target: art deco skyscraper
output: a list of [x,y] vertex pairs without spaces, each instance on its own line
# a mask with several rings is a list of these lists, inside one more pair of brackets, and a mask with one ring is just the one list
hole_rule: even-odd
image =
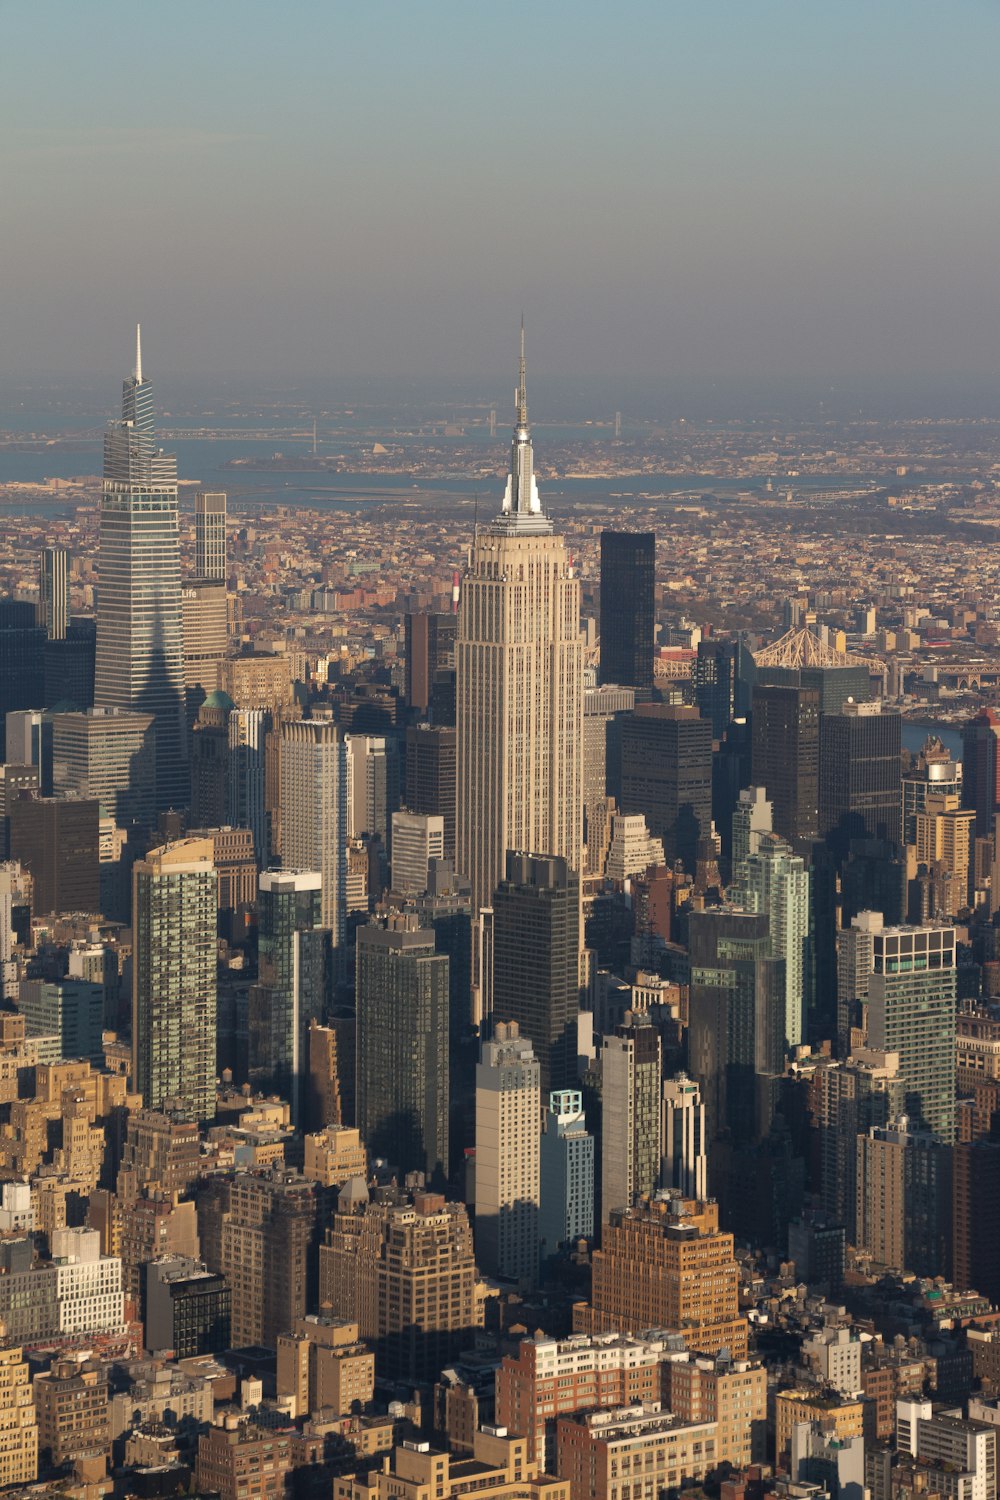
[[457,866],[471,881],[474,913],[491,903],[494,888],[504,877],[507,850],[527,850],[561,857],[577,873],[582,867],[582,647],[579,626],[580,586],[563,542],[542,510],[533,471],[533,453],[527,414],[522,327],[521,363],[510,470],[500,515],[477,531],[461,594],[457,643]]
[[103,488],[100,515],[95,701],[97,707],[134,709],[154,715],[157,807],[185,807],[189,792],[184,715],[184,671],[176,459],[157,448],[151,383],[143,377],[138,328],[135,373],[123,384],[122,420],[109,425],[105,438]]

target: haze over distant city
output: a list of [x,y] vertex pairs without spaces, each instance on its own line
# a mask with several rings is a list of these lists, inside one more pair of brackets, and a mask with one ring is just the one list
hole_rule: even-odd
[[997,395],[999,203],[994,189],[999,11],[995,3],[841,0],[824,6],[788,0],[479,6],[194,3],[138,7],[111,0],[41,6],[9,0],[0,16],[4,219],[18,227],[3,253],[0,380],[117,372],[127,356],[131,324],[141,317],[161,386],[175,375],[364,380],[374,376],[486,382],[489,400],[507,389],[516,317],[526,310],[536,390],[599,378],[619,405],[634,385],[742,392],[832,387],[850,399],[975,406]]

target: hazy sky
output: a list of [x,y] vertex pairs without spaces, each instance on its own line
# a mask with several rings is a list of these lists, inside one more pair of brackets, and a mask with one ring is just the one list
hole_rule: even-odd
[[517,320],[524,307],[535,368],[552,375],[591,369],[650,378],[873,377],[920,373],[996,376],[1000,358],[1000,195],[997,187],[999,0],[540,0],[489,5],[473,0],[0,0],[0,373],[116,371],[128,361],[131,323],[142,318],[148,367],[170,371],[477,376],[511,362]]

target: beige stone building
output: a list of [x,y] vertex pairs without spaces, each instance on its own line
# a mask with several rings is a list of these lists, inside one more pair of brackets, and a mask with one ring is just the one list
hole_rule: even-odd
[[602,1236],[602,1247],[593,1256],[592,1303],[574,1305],[574,1327],[579,1331],[617,1330],[634,1333],[651,1328],[679,1330],[691,1351],[712,1355],[725,1348],[736,1361],[747,1358],[748,1324],[738,1309],[739,1274],[732,1235],[718,1230],[718,1203],[671,1197],[640,1201],[631,1209],[614,1210]]
[[357,1129],[330,1124],[325,1130],[305,1136],[304,1146],[305,1150],[303,1175],[325,1187],[341,1186],[351,1177],[367,1178],[367,1152]]
[[0,1489],[33,1483],[38,1475],[38,1427],[27,1363],[19,1347],[0,1348]]
[[527,1439],[509,1436],[499,1429],[485,1428],[474,1434],[472,1455],[459,1457],[435,1449],[425,1442],[407,1442],[395,1448],[382,1469],[374,1468],[365,1473],[345,1475],[334,1479],[333,1500],[460,1500],[474,1493],[488,1492],[492,1500],[570,1500],[570,1487],[567,1482],[539,1472],[539,1464],[527,1457]]
[[824,1432],[837,1439],[847,1439],[864,1434],[864,1400],[860,1398],[847,1398],[832,1394],[825,1394],[818,1388],[797,1388],[778,1392],[774,1400],[775,1452],[778,1464],[787,1466],[793,1430],[796,1424],[814,1422],[822,1424]]
[[582,852],[582,762],[583,650],[580,632],[580,585],[564,542],[543,513],[535,481],[525,388],[522,338],[521,371],[509,477],[500,515],[477,532],[462,587],[456,648],[457,703],[457,867],[471,879],[474,914],[490,904],[510,849],[561,856],[580,873]]
[[690,1352],[686,1357],[671,1356],[663,1365],[663,1402],[684,1423],[714,1422],[716,1426],[716,1463],[730,1463],[737,1470],[766,1458],[767,1374],[762,1364],[747,1360],[734,1361],[691,1356]]
[[557,1425],[557,1462],[559,1474],[569,1481],[571,1500],[626,1500],[634,1494],[661,1494],[702,1479],[717,1463],[715,1422],[685,1423],[673,1413],[662,1411],[658,1402],[615,1411],[596,1411],[561,1419]]
[[266,1431],[229,1415],[220,1426],[213,1426],[199,1438],[195,1481],[200,1492],[216,1492],[222,1500],[281,1500],[287,1489],[289,1471],[292,1465],[292,1439],[287,1431]]
[[395,1204],[369,1203],[355,1212],[337,1212],[319,1253],[320,1306],[327,1305],[333,1317],[357,1322],[361,1338],[377,1347],[379,1378],[412,1381],[433,1381],[467,1343],[476,1321],[476,1272],[471,1231],[465,1207],[431,1193],[414,1193],[412,1201]]
[[110,1437],[107,1372],[101,1361],[83,1351],[57,1360],[48,1372],[37,1376],[34,1381],[34,1399],[37,1412],[39,1451],[46,1466],[56,1467],[83,1457],[107,1456],[110,1450]]
[[295,1417],[318,1413],[339,1418],[363,1409],[373,1398],[375,1358],[369,1347],[358,1339],[358,1323],[324,1317],[308,1316],[297,1321],[294,1331],[279,1336],[277,1342],[277,1396],[280,1403],[286,1403],[289,1415]]

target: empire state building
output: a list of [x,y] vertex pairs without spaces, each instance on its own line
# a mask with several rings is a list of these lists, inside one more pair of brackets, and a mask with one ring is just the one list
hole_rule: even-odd
[[461,592],[456,648],[457,692],[457,866],[471,881],[474,914],[491,905],[495,887],[504,877],[508,850],[560,856],[578,873],[581,868],[582,822],[582,644],[580,634],[580,587],[562,539],[542,510],[534,475],[525,383],[523,328],[510,469],[500,515],[477,530]]

